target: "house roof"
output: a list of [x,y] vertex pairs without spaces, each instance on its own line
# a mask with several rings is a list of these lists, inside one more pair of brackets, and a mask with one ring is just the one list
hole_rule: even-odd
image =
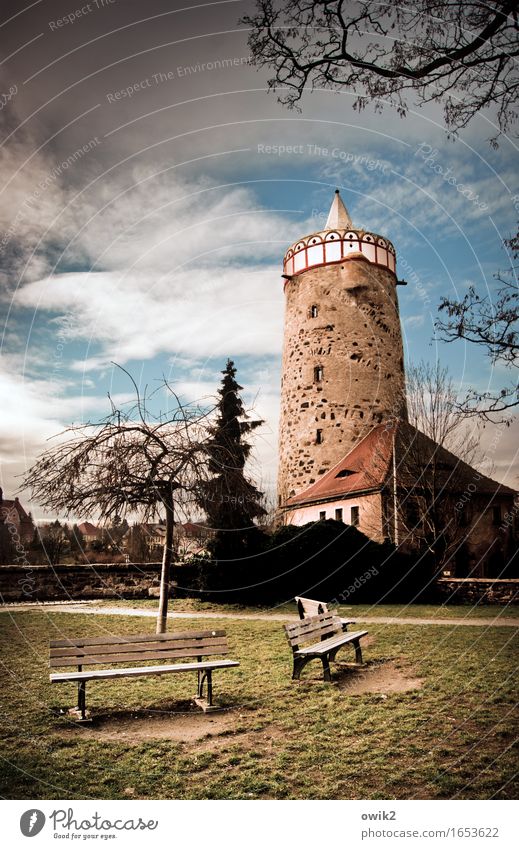
[[293,506],[325,499],[330,499],[344,495],[369,490],[375,490],[381,488],[387,477],[391,455],[393,432],[384,425],[377,426],[330,470],[304,491],[288,499],[285,506]]
[[27,513],[17,497],[13,500],[5,499],[1,498],[0,505],[0,509],[8,511],[14,509],[16,510],[21,521],[32,521],[30,517]]
[[145,523],[140,525],[140,527],[145,535],[151,536],[160,535],[166,535],[166,528],[165,524],[161,523]]
[[100,533],[100,529],[95,526],[90,522],[86,521],[78,525],[78,529],[82,535],[97,535]]
[[182,525],[184,532],[189,535],[197,536],[208,531],[208,527],[203,523],[195,523],[188,521]]
[[393,466],[393,443],[395,447],[397,485],[407,488],[420,486],[421,476],[426,486],[432,467],[436,478],[436,487],[440,490],[445,487],[449,492],[461,493],[472,483],[478,493],[516,495],[514,490],[487,477],[432,440],[408,422],[401,421],[396,423],[390,421],[375,427],[347,454],[331,469],[305,490],[288,499],[285,506],[292,507],[322,501],[327,501],[360,493],[380,490],[386,483]]

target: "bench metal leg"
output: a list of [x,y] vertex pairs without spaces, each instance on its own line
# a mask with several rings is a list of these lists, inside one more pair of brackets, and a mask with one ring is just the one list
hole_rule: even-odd
[[[197,697],[202,699],[203,695],[203,674],[201,669],[197,669]],[[197,660],[199,663],[202,662],[202,658],[197,656]]]
[[[198,670],[198,683],[197,694],[193,701],[205,712],[210,711],[218,711],[223,709],[218,706],[213,704],[212,669],[205,670],[207,671]],[[207,683],[207,698],[204,698],[203,692],[204,690],[204,683]]]
[[207,670],[206,676],[207,686],[207,700],[209,707],[213,707],[212,698],[212,670]]
[[204,672],[202,670],[198,670],[198,678],[197,699],[204,699],[203,693],[204,685],[205,681],[207,685],[207,702],[208,706],[212,707],[212,670],[209,669]]
[[[362,651],[359,639],[352,641],[355,652],[355,663],[359,665],[363,665]],[[336,662],[336,658],[337,654],[340,649],[344,648],[344,646],[340,646],[330,652],[329,655],[330,661]]]
[[78,681],[78,709],[81,714],[81,720],[84,721],[86,720],[86,681]]
[[323,667],[323,677],[325,682],[331,682],[330,663],[329,657],[330,656],[326,655],[321,658]]
[[313,657],[295,657],[293,661],[293,671],[292,680],[299,680],[301,672],[303,669],[312,658]]

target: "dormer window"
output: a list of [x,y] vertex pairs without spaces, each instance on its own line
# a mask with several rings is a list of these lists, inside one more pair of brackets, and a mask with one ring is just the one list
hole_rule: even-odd
[[346,469],[342,469],[337,473],[335,477],[338,478],[345,478],[356,473],[352,470]]

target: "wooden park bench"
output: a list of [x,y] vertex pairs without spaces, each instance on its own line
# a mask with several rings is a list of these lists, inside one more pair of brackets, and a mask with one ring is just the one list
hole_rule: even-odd
[[[328,608],[327,603],[312,599],[301,597],[295,597],[295,602],[296,602],[300,619],[319,615],[320,614],[332,612]],[[348,629],[348,625],[355,624],[355,620],[343,618],[340,618],[342,628],[345,633]]]
[[[55,640],[50,642],[50,667],[77,667],[77,671],[50,674],[50,683],[78,682],[78,709],[81,721],[86,721],[86,682],[99,679],[116,680],[120,678],[186,672],[196,672],[198,685],[195,701],[204,711],[215,710],[212,699],[212,671],[218,669],[226,669],[239,666],[239,661],[212,657],[229,654],[225,630],[210,630],[198,632],[193,631],[131,636],[84,637]],[[150,661],[168,661],[193,658],[191,662],[146,665]],[[130,664],[122,668],[98,668],[121,663]],[[89,671],[83,671],[84,666],[98,667]],[[203,698],[204,684],[207,688],[207,698]]]
[[335,661],[337,653],[344,645],[352,644],[355,650],[355,660],[357,664],[362,664],[362,653],[360,643],[361,638],[367,635],[368,631],[343,632],[340,618],[332,613],[328,612],[316,616],[305,618],[297,622],[288,624],[284,626],[287,638],[293,652],[293,679],[299,679],[302,670],[312,659],[320,659],[323,666],[323,676],[325,681],[331,682],[330,667],[330,662]]

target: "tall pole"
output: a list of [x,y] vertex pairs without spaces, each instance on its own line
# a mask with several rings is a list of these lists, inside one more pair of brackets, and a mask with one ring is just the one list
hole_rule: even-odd
[[163,552],[160,587],[159,607],[157,620],[156,633],[158,634],[165,633],[167,629],[167,619],[168,603],[170,584],[170,576],[173,552],[174,515],[173,486],[170,485],[165,489],[163,502],[166,510],[166,535]]

